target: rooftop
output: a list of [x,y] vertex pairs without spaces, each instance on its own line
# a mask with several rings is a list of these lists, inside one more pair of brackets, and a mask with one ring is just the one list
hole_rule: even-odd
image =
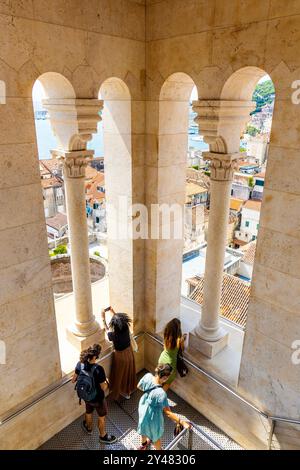
[[244,200],[236,198],[231,198],[230,201],[230,208],[231,210],[240,211],[244,203]]
[[261,208],[261,201],[255,200],[249,200],[245,203],[244,208],[251,210],[255,210],[254,211],[260,212]]
[[[221,297],[220,308],[220,312],[223,317],[234,322],[244,328],[245,328],[247,319],[247,314],[250,295],[250,284],[234,276],[224,273],[223,274],[223,280]],[[203,304],[204,275],[200,278],[196,276],[187,280],[188,283],[195,287],[189,298],[201,305]]]
[[57,230],[60,230],[62,226],[66,225],[67,223],[67,218],[66,214],[61,213],[57,213],[54,217],[46,218],[46,225],[47,225]]
[[244,253],[244,257],[242,259],[243,262],[248,264],[253,265],[254,263],[255,256],[256,250],[256,240],[245,245],[240,248],[243,253]]

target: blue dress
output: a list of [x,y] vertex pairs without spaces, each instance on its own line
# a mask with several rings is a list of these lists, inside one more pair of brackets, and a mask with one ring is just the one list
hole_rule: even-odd
[[[164,419],[163,408],[169,407],[166,393],[161,386],[148,393],[144,393],[140,400],[138,409],[139,417],[137,432],[141,435],[147,436],[152,442],[156,442],[163,436],[164,430]],[[154,376],[150,373],[147,373],[140,381],[137,387],[144,391],[145,391],[157,385],[154,380]]]

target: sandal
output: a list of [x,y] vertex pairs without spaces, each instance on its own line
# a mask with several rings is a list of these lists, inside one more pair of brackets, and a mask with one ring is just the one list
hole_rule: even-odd
[[151,442],[152,441],[147,439],[145,443],[141,443],[143,444],[137,449],[140,450],[147,450],[151,443]]

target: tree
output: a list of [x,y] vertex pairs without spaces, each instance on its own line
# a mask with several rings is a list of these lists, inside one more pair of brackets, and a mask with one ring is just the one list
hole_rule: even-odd
[[254,137],[255,136],[259,133],[260,133],[260,130],[256,128],[256,127],[252,125],[248,125],[246,129],[246,134],[250,134],[249,135]]
[[272,104],[275,98],[275,91],[274,86],[272,80],[266,80],[256,86],[252,99],[256,102],[256,109],[252,112],[249,114],[255,114],[261,111],[262,107],[263,107],[267,104]]
[[66,245],[58,245],[57,247],[53,249],[53,253],[54,255],[63,254],[67,254],[67,249]]

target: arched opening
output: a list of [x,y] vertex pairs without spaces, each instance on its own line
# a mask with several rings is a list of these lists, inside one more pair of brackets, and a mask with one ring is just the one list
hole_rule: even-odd
[[[51,72],[42,75],[35,81],[32,92],[38,153],[44,208],[48,247],[50,261],[56,320],[57,326],[62,369],[66,373],[70,371],[74,361],[78,354],[77,350],[66,338],[66,331],[74,321],[75,312],[74,285],[74,273],[71,269],[72,254],[70,238],[69,220],[67,214],[67,201],[65,177],[62,164],[57,158],[56,151],[62,144],[64,140],[67,142],[71,127],[74,120],[70,119],[70,123],[66,122],[66,118],[61,114],[60,126],[55,127],[50,119],[49,113],[43,105],[43,100],[49,100],[61,104],[65,100],[69,103],[75,102],[75,93],[71,84],[66,78],[57,73]],[[105,277],[106,263],[99,254],[91,252],[89,267],[92,284]],[[90,182],[98,172],[88,164],[85,174],[85,193]],[[70,107],[70,117],[74,116],[74,111]],[[63,134],[66,123],[65,140]],[[55,136],[55,130],[59,132]]]
[[[180,317],[180,309],[183,280],[182,271],[185,231],[185,210],[187,196],[186,183],[188,161],[191,157],[188,153],[189,139],[188,129],[193,125],[193,118],[191,108],[191,95],[196,96],[195,85],[192,79],[186,73],[173,73],[163,84],[159,97],[158,120],[159,124],[158,135],[158,148],[157,165],[150,168],[148,179],[153,187],[148,195],[148,201],[159,206],[157,220],[151,220],[152,225],[156,224],[160,229],[158,240],[151,239],[148,243],[149,257],[156,259],[155,272],[148,265],[147,280],[148,286],[152,287],[155,294],[155,304],[156,318],[150,327],[158,331],[162,331],[167,321],[175,317]],[[170,228],[169,236],[164,237],[164,231],[166,227]],[[167,212],[164,212],[163,205],[168,207]]]
[[89,191],[87,200],[88,218],[89,226],[95,237],[95,241],[93,245],[94,252],[99,252],[108,262],[108,284],[105,285],[107,302],[117,311],[127,312],[135,321],[135,299],[133,293],[134,288],[133,271],[133,259],[134,243],[132,239],[128,222],[128,215],[132,202],[133,183],[132,179],[131,114],[131,96],[127,86],[120,78],[112,77],[103,82],[99,91],[99,99],[103,100],[103,109],[101,115],[102,119],[98,126],[98,131],[89,144],[89,148],[103,149],[103,153],[98,155],[97,150],[92,165],[99,169],[98,178],[102,175],[102,183],[98,185],[98,195],[96,191]]
[[[249,117],[249,121],[241,133],[240,140],[240,151],[243,155],[234,174],[231,191],[229,225],[227,242],[229,247],[233,248],[239,258],[238,263],[234,264],[231,271],[224,271],[240,280],[236,285],[233,300],[235,307],[227,309],[231,313],[225,315],[244,329],[246,325],[247,315],[256,249],[257,239],[259,235],[259,228],[264,186],[267,169],[268,154],[275,97],[275,91],[273,83],[269,75],[261,69],[256,67],[246,67],[237,71],[228,79],[223,88],[221,96],[222,100],[247,101],[253,100],[255,106]],[[231,279],[223,279],[229,284]],[[225,303],[221,308],[226,309]]]

